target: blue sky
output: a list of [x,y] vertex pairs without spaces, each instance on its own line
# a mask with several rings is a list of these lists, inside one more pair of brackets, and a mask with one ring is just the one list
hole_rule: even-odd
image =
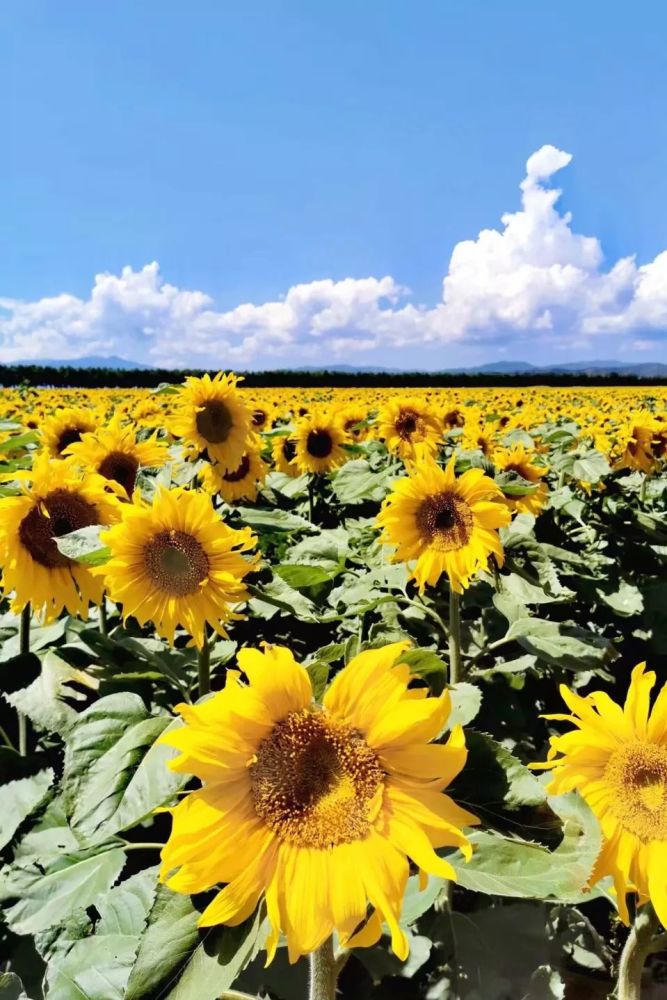
[[[0,6],[0,102],[4,139],[0,161],[0,360],[113,353],[161,364],[266,367],[317,362],[445,367],[509,358],[557,361],[576,358],[667,359],[667,166],[665,127],[667,6],[659,2],[473,2],[378,0],[323,2],[116,2],[8,0]],[[548,149],[527,173],[526,160],[547,144]],[[500,216],[521,212],[507,230]],[[529,178],[523,209],[519,184]],[[558,203],[547,192],[562,187]]]

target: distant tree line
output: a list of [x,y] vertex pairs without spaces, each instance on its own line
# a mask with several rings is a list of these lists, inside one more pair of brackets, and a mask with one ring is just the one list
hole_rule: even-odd
[[[628,374],[543,373],[502,374],[498,373],[385,372],[296,371],[285,369],[259,372],[237,373],[244,376],[244,385],[248,387],[344,387],[396,387],[413,388],[436,387],[522,387],[539,385],[570,387],[579,385],[598,386],[667,385],[667,378],[644,378]],[[37,365],[0,365],[0,385],[4,387],[28,386],[60,388],[155,388],[164,383],[178,384],[189,375],[204,375],[204,370],[145,369],[80,368],[68,366],[55,368]]]

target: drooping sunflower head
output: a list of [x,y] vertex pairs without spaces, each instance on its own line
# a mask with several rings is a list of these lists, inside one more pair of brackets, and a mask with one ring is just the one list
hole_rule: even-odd
[[442,437],[442,425],[434,411],[420,400],[412,399],[391,400],[380,409],[378,416],[378,435],[385,443],[388,450],[404,459],[413,459],[416,454],[434,454]]
[[44,449],[53,458],[63,458],[67,453],[70,446],[79,441],[85,433],[93,432],[96,428],[96,423],[91,412],[83,408],[65,407],[55,411],[52,416],[45,418],[41,425],[40,431]]
[[511,518],[499,487],[478,468],[470,469],[457,479],[455,472],[455,462],[453,458],[444,470],[433,462],[423,464],[410,475],[396,482],[377,519],[377,525],[383,529],[380,541],[396,547],[393,560],[414,564],[413,575],[422,593],[427,585],[434,586],[445,572],[453,589],[459,593],[469,585],[470,579],[476,572],[486,567],[490,555],[494,555],[499,565],[503,563],[503,551],[498,532],[499,527],[507,525]]
[[176,627],[181,626],[191,635],[198,646],[204,645],[206,623],[222,636],[226,636],[225,623],[241,617],[235,609],[248,598],[244,577],[255,567],[256,559],[243,557],[243,553],[255,548],[255,539],[249,528],[235,530],[226,525],[212,507],[210,497],[205,493],[176,488],[158,490],[150,506],[141,502],[123,505],[121,520],[101,536],[111,553],[109,561],[94,571],[103,576],[111,599],[122,605],[124,618],[132,616],[141,624],[151,621],[160,635],[173,644]]
[[445,725],[450,709],[449,695],[428,698],[426,690],[411,687],[410,668],[400,660],[407,643],[398,643],[359,654],[337,675],[320,704],[315,704],[308,674],[287,648],[242,649],[237,657],[241,672],[228,670],[226,688],[201,705],[178,707],[186,725],[162,738],[181,752],[171,763],[173,770],[198,775],[206,785],[188,795],[173,811],[173,832],[162,853],[162,876],[173,890],[190,893],[227,883],[204,912],[199,924],[240,923],[265,899],[271,930],[265,946],[272,960],[281,932],[287,937],[290,962],[317,948],[336,930],[342,943],[350,947],[369,945],[380,937],[382,920],[389,926],[395,953],[405,959],[409,945],[399,922],[410,860],[423,872],[455,879],[453,867],[433,850],[438,847],[459,847],[468,858],[471,848],[462,828],[479,822],[443,792],[465,763],[464,732],[456,725],[446,743],[432,743]]
[[362,406],[348,406],[343,411],[341,415],[341,421],[343,429],[352,442],[358,442],[366,440],[368,438],[370,431],[368,424],[368,413]]
[[665,442],[664,428],[648,410],[642,410],[629,416],[617,435],[615,450],[616,455],[615,468],[626,468],[650,474],[656,470],[665,454]]
[[237,387],[238,377],[232,374],[218,373],[212,380],[207,373],[201,378],[189,377],[180,391],[179,406],[173,422],[174,432],[198,454],[206,452],[211,461],[217,462],[225,471],[237,469],[245,450],[252,423],[252,414],[242,399]]
[[548,487],[542,480],[548,473],[548,466],[536,464],[534,452],[527,449],[523,443],[519,443],[509,448],[502,448],[495,451],[494,458],[494,465],[499,472],[514,473],[527,483],[536,485],[532,492],[523,494],[517,493],[504,492],[505,501],[510,510],[520,513],[526,513],[536,516],[542,511],[548,499],[549,492]]
[[338,417],[331,412],[314,408],[309,414],[298,421],[295,434],[296,451],[294,460],[298,469],[302,473],[324,474],[337,468],[345,462],[347,455],[341,446],[346,443],[346,436]]
[[258,488],[265,480],[268,468],[261,456],[258,443],[253,447],[248,449],[244,454],[238,468],[224,472],[216,464],[207,464],[202,475],[202,482],[205,489],[212,495],[219,495],[229,503],[242,499],[253,501],[257,498]]
[[67,450],[67,454],[72,455],[78,462],[121,487],[126,498],[130,498],[134,490],[139,469],[145,467],[161,467],[166,460],[168,454],[166,446],[156,440],[155,434],[142,441],[138,441],[135,430],[132,426],[121,426],[120,416],[115,416],[107,427],[83,434],[81,440],[70,445]]
[[530,765],[535,769],[547,769],[553,772],[549,789],[554,795],[577,789],[599,819],[603,835],[603,846],[591,879],[591,885],[606,876],[613,876],[620,915],[628,922],[626,894],[634,889],[642,902],[650,897],[663,924],[667,925],[667,724],[667,685],[663,686],[651,711],[650,698],[657,676],[642,663],[635,667],[624,706],[618,706],[605,692],[595,691],[583,697],[563,686],[559,690],[572,714],[546,715],[547,719],[570,722],[574,728],[561,736],[551,736],[547,762]]
[[296,463],[296,442],[294,438],[288,434],[283,435],[281,434],[274,438],[272,446],[272,458],[276,470],[292,477],[296,477],[300,475],[299,469]]
[[56,539],[77,530],[94,525],[110,525],[118,519],[119,511],[116,497],[107,491],[105,480],[95,474],[81,475],[71,459],[55,461],[45,452],[36,458],[23,495],[0,498],[0,564],[3,570],[3,587],[6,593],[13,593],[12,609],[18,612],[30,602],[36,613],[46,621],[54,619],[65,607],[70,614],[85,617],[90,603],[100,603],[103,586],[85,566],[70,559],[59,550]]

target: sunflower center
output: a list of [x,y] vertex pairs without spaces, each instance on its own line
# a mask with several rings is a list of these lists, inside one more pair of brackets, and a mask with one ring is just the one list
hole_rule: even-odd
[[255,409],[252,414],[252,425],[257,428],[263,427],[267,420],[267,416],[266,412],[260,409]]
[[60,455],[71,445],[81,440],[82,432],[81,428],[71,427],[63,430],[58,439],[57,448],[57,453]]
[[233,417],[227,406],[221,400],[209,400],[203,404],[202,408],[196,413],[196,426],[199,433],[204,439],[212,444],[223,443],[228,438],[233,426]]
[[130,497],[134,489],[139,464],[136,458],[129,454],[118,451],[112,451],[104,457],[98,468],[99,474],[105,478],[118,483],[125,488],[127,493]]
[[333,720],[323,713],[305,710],[292,713],[276,725],[270,734],[260,745],[250,768],[251,787],[256,812],[281,839],[298,846],[323,849],[365,838],[380,807],[384,777],[378,758],[359,732]]
[[419,415],[413,410],[406,409],[401,411],[395,421],[395,429],[398,436],[404,440],[409,440],[416,431],[418,426]]
[[465,418],[459,409],[455,409],[447,412],[443,418],[445,426],[449,428],[465,426]]
[[242,481],[248,474],[250,467],[250,460],[248,455],[244,455],[239,466],[236,470],[227,472],[223,474],[223,478],[225,481],[233,483]]
[[307,450],[310,455],[316,458],[326,458],[331,452],[333,448],[333,441],[329,432],[323,429],[317,429],[310,432],[307,439]]
[[153,536],[144,547],[144,561],[148,574],[155,585],[163,592],[175,597],[182,597],[196,592],[201,582],[207,577],[209,570],[209,560],[204,550],[196,538],[186,532],[178,530],[164,530]]
[[612,755],[605,770],[605,778],[612,786],[614,791],[611,810],[619,822],[629,831],[645,842],[652,840],[667,840],[667,747],[650,743],[635,743],[624,746]]
[[440,551],[450,551],[464,547],[469,541],[473,526],[473,517],[470,508],[463,498],[452,492],[443,491],[425,498],[417,508],[416,521],[419,532],[426,541]]
[[84,527],[99,523],[98,515],[94,506],[77,493],[64,489],[59,489],[51,492],[22,519],[19,528],[19,539],[35,561],[44,566],[51,569],[70,565],[71,560],[60,552],[54,539]]

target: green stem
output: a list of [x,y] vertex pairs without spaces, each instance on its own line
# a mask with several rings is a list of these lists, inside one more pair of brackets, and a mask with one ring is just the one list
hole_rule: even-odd
[[126,851],[137,850],[156,850],[160,851],[166,846],[162,843],[154,842],[129,842],[125,841],[122,848]]
[[314,505],[315,483],[315,476],[314,474],[309,477],[308,486],[309,517],[311,524],[314,520]]
[[462,677],[461,641],[460,622],[460,595],[450,587],[449,602],[449,685],[456,684]]
[[[30,638],[31,606],[28,602],[23,609],[20,616],[19,639],[20,655],[28,655],[30,651]],[[27,755],[27,747],[28,733],[27,718],[22,712],[18,711],[18,733],[19,753],[22,757]]]
[[9,736],[6,730],[0,724],[0,737],[8,748],[16,752],[16,747]]
[[644,474],[641,483],[639,497],[640,503],[644,504],[646,500],[646,496],[649,476],[646,474]]
[[198,652],[198,685],[200,698],[209,693],[211,689],[210,684],[210,649],[207,635],[205,633],[202,647]]
[[330,937],[315,951],[310,954],[310,981],[309,1000],[335,1000],[337,976],[337,967],[333,947],[333,939]]
[[619,963],[617,985],[617,1000],[641,1000],[641,984],[642,974],[646,959],[652,950],[653,939],[658,927],[658,920],[650,901],[639,909],[625,943]]
[[99,608],[99,623],[100,633],[104,636],[108,636],[108,625],[106,607],[106,597],[103,595]]

